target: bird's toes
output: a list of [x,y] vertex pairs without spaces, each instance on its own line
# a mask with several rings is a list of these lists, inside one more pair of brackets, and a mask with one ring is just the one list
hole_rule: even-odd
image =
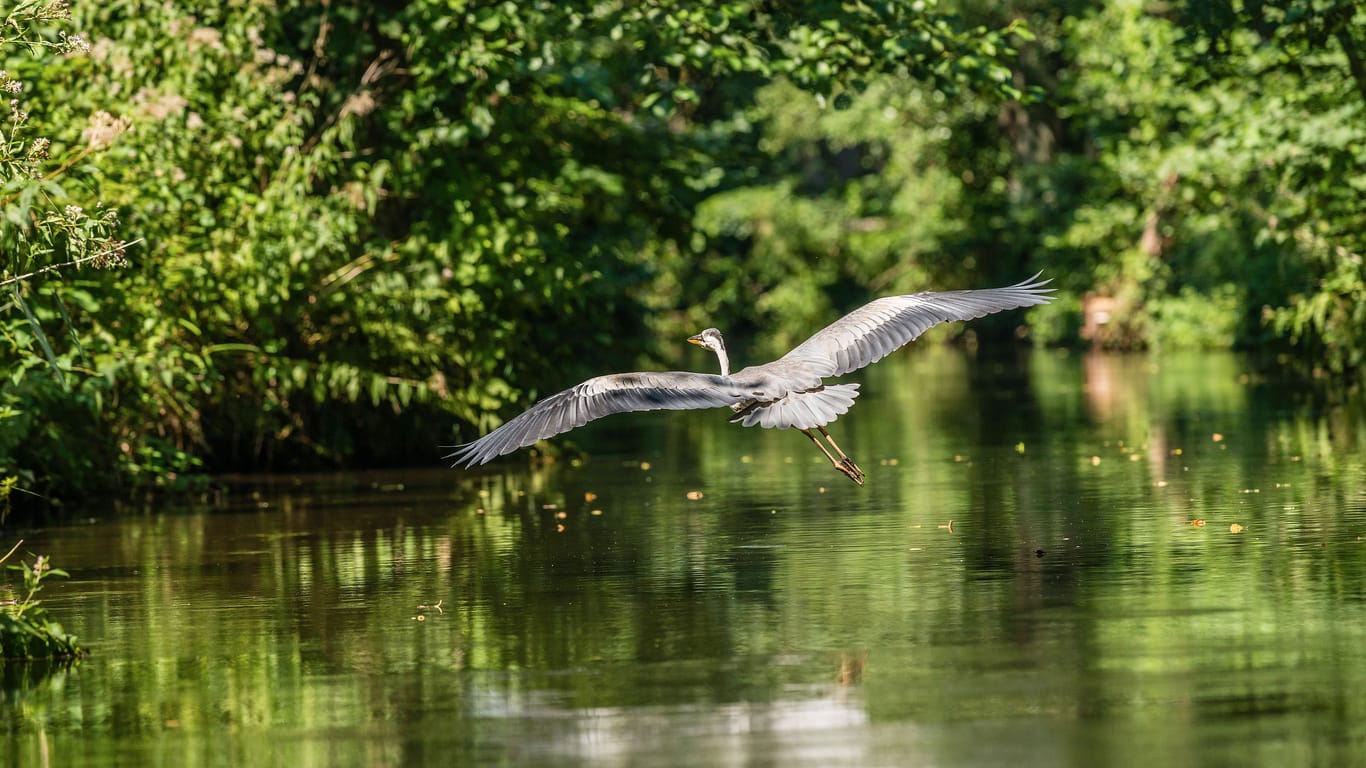
[[864,483],[865,473],[855,464],[847,458],[836,464],[836,468],[861,487]]

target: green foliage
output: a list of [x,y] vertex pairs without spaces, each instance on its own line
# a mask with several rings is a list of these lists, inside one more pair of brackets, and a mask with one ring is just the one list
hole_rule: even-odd
[[[9,100],[9,113],[0,132],[0,240],[3,244],[3,259],[0,263],[0,287],[13,288],[15,304],[25,306],[17,285],[22,281],[57,269],[90,263],[97,268],[121,264],[124,244],[113,238],[119,224],[117,212],[97,203],[93,215],[62,187],[62,178],[93,155],[109,147],[129,126],[129,122],[101,110],[90,114],[78,136],[52,137],[43,131],[43,124],[32,125],[29,110],[33,82],[25,86],[24,75],[36,72],[34,65],[53,55],[78,57],[91,49],[81,36],[47,30],[47,25],[70,18],[64,2],[28,2],[21,2],[7,12],[0,37],[0,62],[11,69],[0,69],[0,90]],[[18,48],[29,54],[17,60],[9,60],[9,48]]]
[[878,73],[919,76],[944,88],[1013,94],[1002,31],[968,30],[931,6],[818,4],[809,8],[761,10],[737,1],[685,5],[413,2],[397,8],[251,0],[222,8],[114,0],[78,7],[78,26],[102,32],[87,56],[46,61],[33,112],[63,151],[81,151],[73,129],[95,113],[116,113],[133,126],[131,136],[84,158],[79,168],[102,202],[126,212],[123,228],[145,239],[147,256],[116,276],[30,287],[12,300],[5,327],[16,344],[38,345],[61,381],[49,382],[29,362],[15,368],[0,403],[13,411],[0,447],[25,446],[25,459],[0,462],[61,479],[68,493],[89,482],[172,486],[191,471],[434,459],[453,422],[466,437],[535,391],[602,368],[628,366],[655,343],[647,333],[629,333],[660,305],[655,254],[680,253],[694,242],[693,213],[709,193],[736,186],[755,134],[745,114],[759,85],[782,78],[837,104],[849,103]]
[[1357,170],[1366,159],[1366,72],[1359,57],[1366,44],[1366,10],[1351,2],[1287,0],[1263,3],[1180,3],[1167,7],[1132,0],[1095,7],[1040,6],[1024,16],[1038,36],[1020,52],[1032,78],[1051,83],[1049,98],[1006,122],[998,140],[1016,147],[998,172],[1012,179],[998,205],[973,196],[982,211],[1009,210],[1001,226],[973,215],[999,239],[1045,249],[1068,288],[1120,299],[1115,343],[1188,346],[1263,345],[1279,339],[1297,344],[1307,365],[1351,373],[1366,360],[1366,331],[1361,308],[1366,292],[1366,238]]
[[[761,130],[747,183],[711,195],[697,207],[694,248],[678,254],[667,271],[669,280],[683,282],[675,292],[703,300],[658,330],[669,337],[717,322],[733,329],[762,332],[773,349],[788,347],[847,308],[877,294],[921,289],[933,280],[948,280],[979,272],[973,257],[949,259],[946,246],[963,235],[953,213],[964,187],[960,175],[942,161],[951,135],[942,109],[948,98],[940,91],[903,80],[884,78],[873,82],[841,110],[822,109],[815,98],[785,81],[762,89],[748,115]],[[1018,278],[1019,268],[992,264],[990,280],[1002,273]]]
[[[49,618],[36,596],[42,589],[44,580],[54,577],[68,577],[67,572],[52,568],[46,557],[36,556],[32,561],[8,566],[9,570],[20,572],[22,576],[21,596],[0,601],[0,659],[73,658],[85,655],[86,651],[79,645],[75,636],[65,633],[60,624]],[[0,565],[11,556],[19,545],[0,558]]]
[[1237,286],[1225,283],[1209,293],[1200,293],[1190,286],[1183,286],[1179,294],[1162,296],[1153,300],[1147,311],[1153,326],[1148,342],[1159,349],[1229,349],[1237,339],[1239,308],[1245,302]]
[[[659,342],[715,324],[783,346],[873,294],[1010,282],[1043,268],[1064,291],[1057,304],[1026,314],[1035,342],[1071,343],[1093,298],[1115,300],[1103,342],[1124,347],[1296,343],[1310,365],[1350,372],[1366,355],[1360,194],[1366,81],[1364,13],[1347,0],[1013,5],[906,3],[759,6],[727,0],[687,4],[414,1],[396,6],[247,0],[222,6],[112,0],[80,5],[72,28],[99,32],[89,43],[66,28],[63,3],[18,3],[0,34],[4,86],[21,90],[0,149],[0,479],[45,494],[51,482],[72,495],[112,485],[179,487],[203,471],[435,460],[437,444],[474,435],[545,390],[661,354]],[[115,271],[76,270],[123,261],[122,232],[144,239],[132,264]],[[1010,316],[975,326],[1004,336],[1022,321]]]
[[[60,130],[28,111],[47,85],[43,65],[54,57],[77,60],[91,49],[82,37],[54,27],[70,18],[66,3],[24,1],[8,9],[0,29],[0,88],[9,100],[9,117],[0,124],[0,361],[5,367],[0,383],[0,504],[8,511],[12,493],[35,479],[35,468],[79,476],[93,467],[89,461],[60,462],[79,448],[66,440],[76,434],[48,436],[69,424],[82,422],[79,402],[73,402],[72,370],[85,355],[66,305],[75,298],[54,285],[45,291],[41,283],[64,269],[121,267],[126,245],[115,237],[120,224],[117,210],[105,205],[79,182],[86,164],[108,149],[129,127],[129,121],[98,109]],[[70,333],[69,346],[49,332],[60,328]],[[54,388],[62,394],[48,398]]]

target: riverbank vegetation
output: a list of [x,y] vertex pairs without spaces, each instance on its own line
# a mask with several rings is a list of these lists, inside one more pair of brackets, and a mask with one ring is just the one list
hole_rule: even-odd
[[20,572],[21,587],[17,589],[7,582],[0,589],[0,660],[33,659],[71,660],[87,654],[86,649],[79,644],[76,637],[65,632],[61,625],[49,617],[37,597],[43,586],[43,582],[54,577],[67,577],[67,572],[52,567],[46,556],[35,556],[18,564],[5,565],[24,542],[20,541],[0,558],[0,565],[12,572]]
[[438,445],[482,432],[532,397],[604,370],[675,363],[672,340],[711,324],[782,347],[874,294],[1007,283],[1043,269],[1062,289],[1055,304],[974,332],[1027,335],[1035,344],[1273,349],[1311,374],[1351,377],[1366,360],[1366,223],[1361,202],[1366,156],[1366,14],[1350,0],[1272,0],[1260,3],[818,3],[787,11],[726,0],[698,4],[406,3],[395,9],[311,1],[176,4],[127,0],[74,4],[25,0],[9,10],[0,37],[0,82],[11,99],[0,158],[0,445],[0,499],[70,500],[113,489],[183,486],[206,472],[437,461]]

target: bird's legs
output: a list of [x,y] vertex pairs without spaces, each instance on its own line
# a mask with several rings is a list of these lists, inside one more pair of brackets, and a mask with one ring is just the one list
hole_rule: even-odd
[[818,428],[820,432],[835,450],[840,458],[839,466],[846,467],[858,476],[854,479],[861,485],[865,474],[861,468],[848,456],[843,451],[825,428],[822,426]]
[[805,435],[818,447],[835,468],[843,473],[860,486],[863,485],[865,474],[838,446],[823,427],[817,427],[839,454],[840,459],[836,459],[824,445],[807,429],[799,430]]

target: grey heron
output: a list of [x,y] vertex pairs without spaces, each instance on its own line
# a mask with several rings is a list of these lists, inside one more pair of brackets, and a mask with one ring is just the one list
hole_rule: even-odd
[[[730,420],[746,427],[795,428],[811,440],[835,468],[861,486],[866,474],[836,443],[825,427],[849,410],[858,394],[858,383],[825,384],[824,379],[844,375],[876,362],[939,323],[970,320],[1001,311],[1048,303],[1052,292],[1038,274],[1013,286],[991,289],[926,292],[875,299],[827,326],[777,360],[732,372],[721,331],[709,327],[687,340],[718,355],[720,375],[680,371],[620,373],[596,377],[543,399],[483,437],[456,447],[448,457],[455,467],[472,467],[608,415],[635,411],[731,408]],[[811,431],[816,429],[829,445],[829,450]]]

